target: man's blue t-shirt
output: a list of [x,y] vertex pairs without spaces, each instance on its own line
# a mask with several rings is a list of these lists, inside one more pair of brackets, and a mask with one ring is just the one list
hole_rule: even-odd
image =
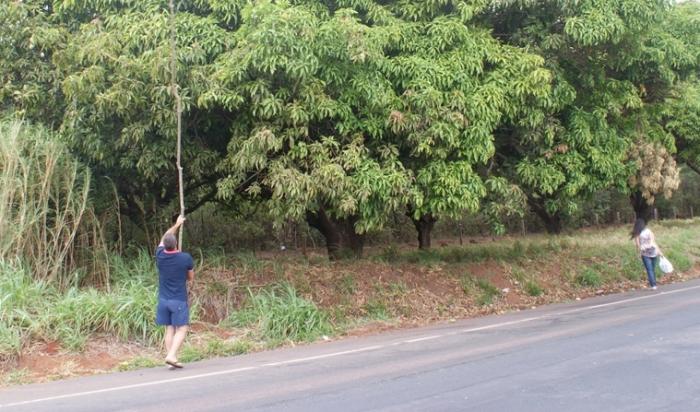
[[156,250],[156,263],[159,273],[159,298],[164,299],[187,301],[187,288],[186,284],[188,271],[193,269],[193,260],[190,254],[178,251],[167,252],[163,246],[159,246]]

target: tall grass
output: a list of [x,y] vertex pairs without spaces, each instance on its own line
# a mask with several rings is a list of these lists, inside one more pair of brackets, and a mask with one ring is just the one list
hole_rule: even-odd
[[290,340],[295,341],[311,341],[326,333],[330,333],[332,329],[326,313],[319,309],[313,302],[298,296],[296,291],[291,284],[286,283],[254,293],[250,292],[247,304],[230,318],[231,323],[238,326],[255,326],[264,339],[274,343]]
[[136,340],[155,345],[162,337],[162,328],[158,328],[153,321],[157,294],[155,282],[148,282],[135,271],[132,280],[125,276],[108,291],[91,288],[70,287],[66,291],[47,281],[33,279],[28,268],[17,261],[9,262],[0,260],[0,358],[9,361],[16,358],[24,347],[33,340],[58,341],[67,349],[81,350],[89,338],[98,333],[105,333],[124,340]]
[[[28,265],[34,278],[57,283],[61,287],[67,287],[71,282],[71,277],[86,261],[83,252],[99,253],[105,250],[98,224],[89,206],[90,174],[70,154],[64,146],[44,129],[14,121],[1,121],[0,126],[0,234],[0,260],[20,258]],[[108,267],[103,255],[99,260],[90,255],[89,270],[91,275],[101,275],[102,283],[107,283]]]

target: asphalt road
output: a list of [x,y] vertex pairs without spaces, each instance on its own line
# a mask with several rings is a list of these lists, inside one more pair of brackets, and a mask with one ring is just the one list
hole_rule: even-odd
[[184,370],[169,371],[165,367],[4,389],[0,390],[0,410],[5,411],[346,411],[569,411],[700,411],[700,280],[660,287],[657,291],[646,290],[497,316],[486,317],[430,327],[188,364]]

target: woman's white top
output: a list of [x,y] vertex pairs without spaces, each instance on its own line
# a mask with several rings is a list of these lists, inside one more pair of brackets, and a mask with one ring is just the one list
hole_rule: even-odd
[[658,254],[658,247],[655,242],[653,238],[653,234],[650,229],[646,228],[642,230],[639,236],[639,244],[640,252],[642,256],[652,257],[656,257]]

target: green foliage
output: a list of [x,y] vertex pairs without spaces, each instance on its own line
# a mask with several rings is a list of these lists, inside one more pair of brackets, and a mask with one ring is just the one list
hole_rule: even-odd
[[0,5],[0,65],[0,112],[14,112],[21,116],[51,125],[60,120],[62,113],[60,86],[60,78],[52,63],[53,53],[66,43],[68,32],[62,25],[53,22],[49,11],[45,8],[46,2],[41,0],[26,0],[24,1],[3,1]]
[[152,242],[154,227],[169,214],[177,196],[174,159],[175,118],[170,80],[171,32],[177,43],[175,68],[178,91],[183,98],[185,191],[192,210],[216,198],[237,206],[242,198],[264,205],[274,223],[304,220],[320,214],[348,223],[350,231],[364,233],[382,229],[394,214],[408,214],[413,220],[456,218],[482,211],[496,233],[505,233],[504,219],[522,215],[526,203],[555,230],[592,194],[611,187],[627,190],[627,178],[637,170],[625,156],[634,141],[657,142],[689,165],[697,161],[697,88],[699,7],[695,1],[672,4],[665,0],[526,1],[373,1],[357,0],[272,2],[193,0],[179,2],[174,28],[170,26],[166,2],[154,0],[120,2],[93,0],[54,2],[33,0],[2,3],[0,17],[0,111],[14,111],[60,131],[71,150],[99,176],[110,178],[114,186],[96,185],[94,193],[100,213],[114,207],[107,202],[116,190],[120,208]]
[[325,312],[319,309],[313,302],[298,296],[296,291],[291,284],[284,284],[263,290],[257,293],[250,292],[246,305],[239,311],[233,314],[230,320],[234,325],[255,327],[262,337],[269,341],[275,342],[292,341],[311,341],[324,334],[330,333],[332,329]]
[[[517,46],[529,46],[545,58],[546,66],[554,75],[554,87],[549,95],[533,104],[530,109],[512,120],[512,125],[499,132],[496,151],[505,154],[499,164],[502,174],[518,184],[527,195],[530,206],[547,223],[548,230],[561,231],[561,219],[575,211],[577,199],[584,199],[606,187],[626,187],[627,177],[635,172],[635,166],[625,162],[628,149],[638,138],[661,142],[669,148],[672,144],[655,114],[678,81],[698,67],[697,48],[686,36],[673,29],[677,8],[661,0],[642,3],[632,0],[597,2],[554,2],[545,7],[536,2],[502,2],[489,18],[504,40]],[[684,28],[697,34],[697,25],[692,29]]]

